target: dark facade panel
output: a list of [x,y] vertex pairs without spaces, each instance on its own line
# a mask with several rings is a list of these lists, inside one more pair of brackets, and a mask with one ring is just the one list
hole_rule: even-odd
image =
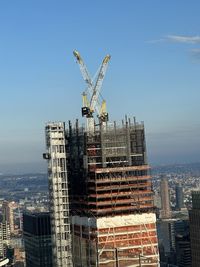
[[26,213],[28,214],[23,214],[23,231],[25,247],[26,259],[26,267],[53,267],[52,262],[52,251],[51,234],[50,221],[50,217],[49,213],[38,213],[30,214]]

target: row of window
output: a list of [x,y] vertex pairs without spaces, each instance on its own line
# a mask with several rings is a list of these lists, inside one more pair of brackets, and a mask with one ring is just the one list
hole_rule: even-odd
[[51,150],[52,148],[52,152],[60,153],[64,153],[65,151],[65,146],[63,145],[52,145]]

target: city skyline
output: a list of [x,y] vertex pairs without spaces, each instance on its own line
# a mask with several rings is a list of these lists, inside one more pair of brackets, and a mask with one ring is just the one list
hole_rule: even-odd
[[[200,142],[199,137],[200,125],[197,117],[200,110],[198,102],[199,93],[198,89],[200,61],[200,50],[199,13],[200,3],[194,0],[192,4],[185,1],[176,1],[167,3],[140,1],[127,1],[126,5],[119,1],[114,1],[95,3],[76,1],[76,3],[61,1],[57,3],[53,1],[28,1],[21,1],[16,3],[0,2],[0,30],[2,41],[0,45],[0,73],[2,128],[0,138],[0,172],[11,172],[19,169],[29,171],[46,170],[46,165],[42,158],[42,153],[45,149],[44,124],[49,121],[66,121],[77,118],[81,120],[81,93],[86,88],[72,54],[74,49],[80,51],[91,75],[95,73],[104,56],[109,53],[112,57],[101,93],[107,102],[109,116],[110,120],[117,120],[126,114],[134,115],[145,123],[149,163],[154,164],[189,162],[199,161],[200,152],[199,148]],[[59,94],[59,103],[55,98]]]

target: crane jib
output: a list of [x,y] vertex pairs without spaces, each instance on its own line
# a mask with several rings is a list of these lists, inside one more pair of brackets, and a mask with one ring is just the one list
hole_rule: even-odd
[[[80,70],[83,77],[87,85],[87,87],[83,94],[83,100],[82,115],[89,119],[93,118],[93,114],[96,110],[97,116],[99,118],[101,122],[102,121],[108,120],[108,114],[106,110],[106,104],[105,100],[100,101],[99,97],[106,71],[108,66],[108,62],[110,61],[111,57],[110,55],[106,55],[102,62],[99,72],[96,79],[96,80],[95,84],[90,77],[89,73],[79,52],[75,50],[74,49],[73,53],[79,65]],[[87,90],[89,91],[90,95],[90,99],[88,99]]]

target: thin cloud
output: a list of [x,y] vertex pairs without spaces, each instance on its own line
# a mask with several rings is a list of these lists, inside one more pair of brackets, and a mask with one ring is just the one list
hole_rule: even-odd
[[185,43],[192,44],[196,44],[200,43],[200,36],[189,36],[173,35],[168,35],[167,37],[166,35],[166,40],[178,43]]
[[200,35],[193,36],[175,35],[166,35],[165,37],[158,39],[150,40],[146,42],[151,44],[164,43],[177,43],[189,45],[193,45],[194,48],[193,49],[189,49],[189,53],[191,58],[194,63],[199,63],[200,61],[200,46],[199,48],[200,42]]
[[148,43],[152,43],[152,44],[156,43],[165,42],[182,43],[189,44],[200,44],[200,36],[196,35],[197,36],[192,36],[176,35],[168,35],[162,38],[148,41]]

